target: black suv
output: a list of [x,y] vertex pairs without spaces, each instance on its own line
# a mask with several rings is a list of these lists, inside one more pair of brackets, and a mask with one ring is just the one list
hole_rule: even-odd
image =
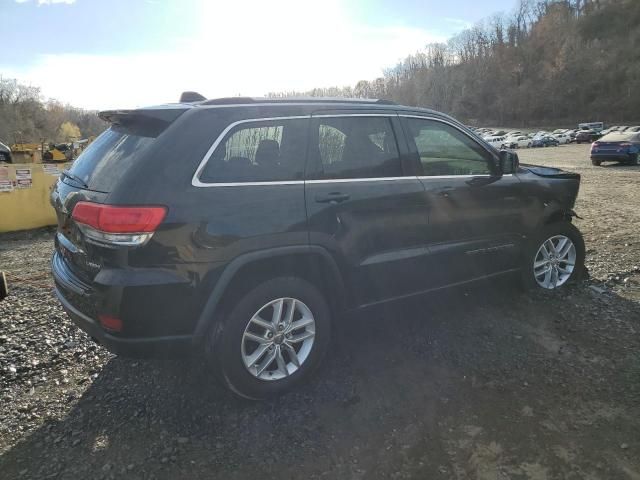
[[531,288],[555,289],[578,277],[583,269],[584,242],[571,222],[580,176],[557,169],[520,165],[514,152],[495,150],[458,121],[435,111],[396,105],[386,101],[234,98],[177,103],[150,108],[101,112],[111,127],[91,144],[57,182],[51,198],[59,219],[52,265],[57,294],[66,311],[81,328],[113,352],[137,356],[201,351],[230,388],[244,397],[261,398],[278,393],[308,376],[321,360],[329,344],[332,324],[346,311],[360,310],[451,286],[508,274],[518,275]]

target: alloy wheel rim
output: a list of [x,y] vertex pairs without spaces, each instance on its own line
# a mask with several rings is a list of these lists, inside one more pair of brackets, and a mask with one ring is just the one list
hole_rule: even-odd
[[241,353],[244,366],[252,376],[261,380],[269,381],[280,380],[289,376],[297,371],[308,358],[313,346],[315,338],[315,320],[313,314],[306,304],[298,299],[287,297],[283,297],[271,301],[263,306],[251,317],[243,334],[241,342]]
[[574,244],[571,239],[564,235],[556,235],[545,240],[539,248],[534,259],[533,268],[534,277],[539,286],[546,289],[554,289],[561,286],[568,281],[574,271],[576,259],[576,249]]

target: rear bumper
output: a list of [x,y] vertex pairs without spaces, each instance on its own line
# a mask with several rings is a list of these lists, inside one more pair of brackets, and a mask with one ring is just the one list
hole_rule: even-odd
[[623,153],[602,153],[592,152],[590,155],[591,159],[599,160],[604,161],[608,160],[613,161],[628,161],[632,159],[633,154]]
[[146,357],[164,358],[168,357],[183,356],[189,353],[193,347],[193,335],[131,336],[112,334],[105,331],[91,312],[95,313],[95,308],[104,303],[110,292],[98,292],[71,273],[57,252],[52,257],[52,269],[55,285],[55,293],[64,309],[75,324],[111,352],[120,355],[139,358]]
[[119,355],[136,358],[161,358],[181,356],[187,355],[192,349],[193,344],[191,335],[158,337],[126,338],[117,337],[104,331],[97,322],[79,311],[67,300],[59,289],[55,287],[55,292],[64,309],[76,325],[112,353]]

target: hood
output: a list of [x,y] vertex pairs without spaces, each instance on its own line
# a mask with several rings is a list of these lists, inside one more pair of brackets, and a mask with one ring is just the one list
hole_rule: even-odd
[[570,172],[557,168],[526,164],[520,164],[520,167],[527,170],[532,173],[541,177],[554,178],[567,178],[578,179],[580,178],[580,174],[574,172]]

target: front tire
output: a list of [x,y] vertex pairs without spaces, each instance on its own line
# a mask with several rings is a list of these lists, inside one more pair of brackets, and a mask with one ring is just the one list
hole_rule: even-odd
[[591,162],[593,166],[600,166],[601,164],[601,160],[597,159],[593,159],[592,157]]
[[563,221],[546,225],[530,239],[526,247],[522,268],[522,282],[525,288],[529,290],[537,289],[550,290],[561,288],[568,284],[579,280],[584,276],[585,244],[581,233],[571,222]]
[[230,389],[240,396],[255,400],[269,398],[280,394],[307,379],[318,366],[325,354],[330,340],[331,315],[329,307],[322,293],[312,284],[302,278],[290,277],[280,277],[268,280],[249,291],[238,300],[223,320],[222,328],[213,328],[207,340],[206,351],[209,362]]

